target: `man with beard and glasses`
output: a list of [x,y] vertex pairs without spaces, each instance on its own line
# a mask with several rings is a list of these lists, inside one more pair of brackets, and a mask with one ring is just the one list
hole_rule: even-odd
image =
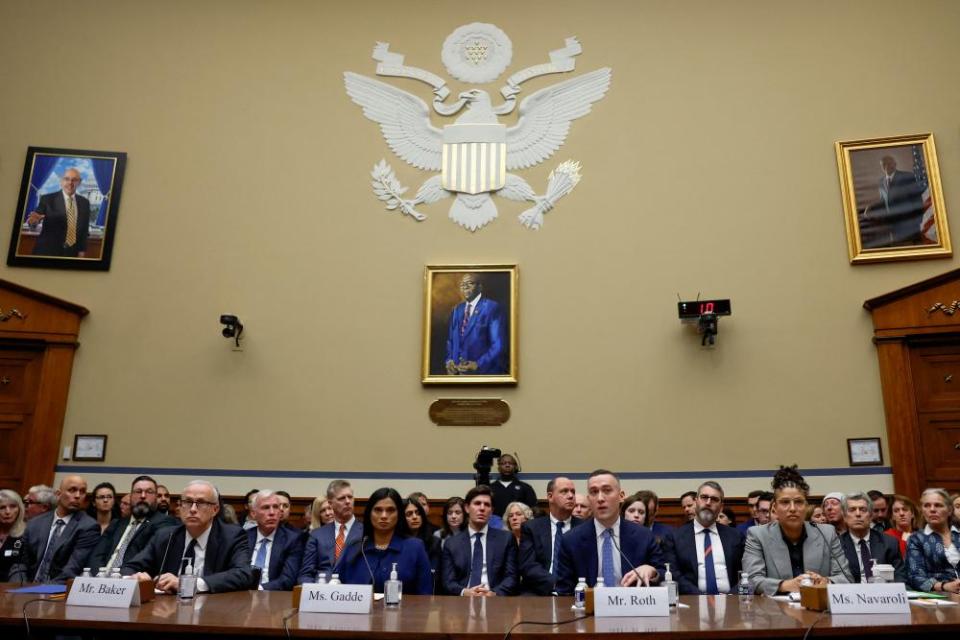
[[176,519],[158,512],[158,486],[152,477],[142,474],[133,480],[129,496],[131,502],[130,515],[113,521],[104,532],[89,559],[90,567],[95,570],[101,567],[106,567],[109,573],[111,569],[121,567],[125,558],[132,558],[144,548],[157,531],[178,524]]
[[719,524],[715,521],[723,508],[724,493],[720,485],[712,480],[701,484],[696,493],[696,509],[693,521],[684,524],[669,532],[662,540],[666,562],[670,564],[681,594],[708,595],[735,593],[744,550],[744,535],[737,529]]

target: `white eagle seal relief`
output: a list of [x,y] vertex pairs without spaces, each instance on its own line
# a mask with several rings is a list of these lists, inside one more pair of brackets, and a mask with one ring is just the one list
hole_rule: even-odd
[[[445,80],[428,71],[403,64],[405,56],[389,51],[389,43],[378,43],[373,50],[377,75],[415,79],[433,86],[432,109],[441,116],[459,115],[453,123],[439,128],[430,123],[430,106],[416,95],[374,78],[347,71],[343,73],[348,96],[363,109],[364,116],[378,123],[388,145],[399,158],[419,169],[439,173],[423,183],[412,200],[402,198],[406,191],[385,159],[376,164],[371,172],[373,192],[389,211],[398,211],[422,222],[426,217],[416,206],[434,203],[445,197],[455,197],[448,216],[469,231],[477,231],[498,216],[491,193],[512,200],[532,202],[533,206],[519,215],[520,223],[531,229],[540,229],[546,213],[580,181],[580,163],[570,160],[560,163],[550,174],[545,195],[538,195],[515,171],[534,167],[553,155],[565,141],[572,121],[591,112],[592,104],[603,98],[610,86],[611,70],[608,66],[537,90],[520,102],[516,125],[501,124],[498,117],[513,112],[524,82],[543,75],[571,72],[582,49],[576,38],[567,38],[564,47],[549,53],[550,61],[524,69],[510,76],[499,92],[504,100],[495,106],[489,92],[476,87],[460,93],[455,101],[445,103],[450,94]],[[475,23],[457,28],[445,41],[441,57],[447,70],[454,78],[471,83],[491,82],[507,69],[512,56],[512,44],[504,32],[492,24]]]

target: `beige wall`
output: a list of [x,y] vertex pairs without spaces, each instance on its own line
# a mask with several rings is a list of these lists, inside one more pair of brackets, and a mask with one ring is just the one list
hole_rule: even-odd
[[[0,267],[3,277],[85,305],[92,311],[83,324],[63,437],[65,447],[76,433],[109,433],[108,465],[308,471],[465,472],[482,442],[518,451],[528,472],[588,471],[599,465],[627,471],[756,470],[794,461],[807,468],[846,467],[846,437],[886,435],[876,360],[864,299],[955,267],[955,259],[853,267],[848,264],[833,141],[932,131],[936,137],[948,214],[960,209],[956,63],[960,56],[960,2],[893,2],[503,2],[490,0],[474,11],[459,2],[4,2],[0,7],[0,201],[13,216],[25,148],[31,145],[127,151],[129,159],[111,272],[91,273]],[[373,74],[373,43],[386,40],[411,63],[445,75],[438,52],[452,29],[472,21],[493,21],[513,39],[511,72],[540,62],[572,34],[584,45],[576,72],[612,66],[613,87],[552,159],[521,175],[541,194],[549,171],[567,157],[582,162],[583,180],[534,233],[518,226],[521,204],[498,199],[499,219],[472,235],[447,220],[449,200],[427,207],[423,224],[384,211],[369,189],[369,170],[384,156],[413,193],[427,175],[393,157],[373,123],[344,94],[342,71]],[[424,264],[517,262],[520,270],[520,385],[504,389],[423,388],[419,381]],[[459,395],[503,397],[514,413],[503,428],[437,428],[426,417],[432,399]],[[676,320],[676,296],[698,293],[733,299],[734,316],[721,322],[719,345],[709,352]],[[247,326],[243,353],[232,352],[216,321],[222,312],[238,313]],[[390,80],[428,100],[426,84]],[[228,491],[250,486],[248,478],[223,480]],[[531,81],[529,91],[556,80]]]

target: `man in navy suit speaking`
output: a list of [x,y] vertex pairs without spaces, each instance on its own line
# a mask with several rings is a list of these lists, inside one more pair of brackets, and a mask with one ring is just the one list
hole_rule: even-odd
[[482,281],[477,274],[467,273],[462,277],[459,287],[465,301],[456,306],[450,316],[445,361],[446,372],[451,375],[498,375],[507,373],[505,328],[502,309],[497,302],[483,295]]
[[579,577],[585,578],[589,586],[594,586],[598,577],[602,577],[607,586],[633,586],[639,581],[651,584],[658,582],[663,575],[664,565],[661,550],[650,529],[620,518],[620,505],[624,498],[618,477],[612,472],[601,469],[593,472],[588,479],[588,498],[592,506],[594,519],[574,528],[562,536],[558,559],[559,567],[555,589],[559,595],[572,594]]

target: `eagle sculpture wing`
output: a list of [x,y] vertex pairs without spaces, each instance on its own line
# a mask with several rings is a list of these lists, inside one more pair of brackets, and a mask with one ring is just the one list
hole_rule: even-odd
[[361,107],[366,117],[378,123],[388,145],[401,159],[422,170],[437,171],[441,170],[442,146],[442,132],[430,123],[428,105],[415,95],[374,79],[351,72],[344,72],[346,90],[350,98]]
[[519,119],[516,125],[507,129],[507,150],[506,165],[508,170],[524,169],[538,164],[549,157],[563,144],[568,133],[571,121],[590,113],[592,103],[602,99],[611,83],[611,69],[606,67],[539,90],[523,100],[519,108]]

